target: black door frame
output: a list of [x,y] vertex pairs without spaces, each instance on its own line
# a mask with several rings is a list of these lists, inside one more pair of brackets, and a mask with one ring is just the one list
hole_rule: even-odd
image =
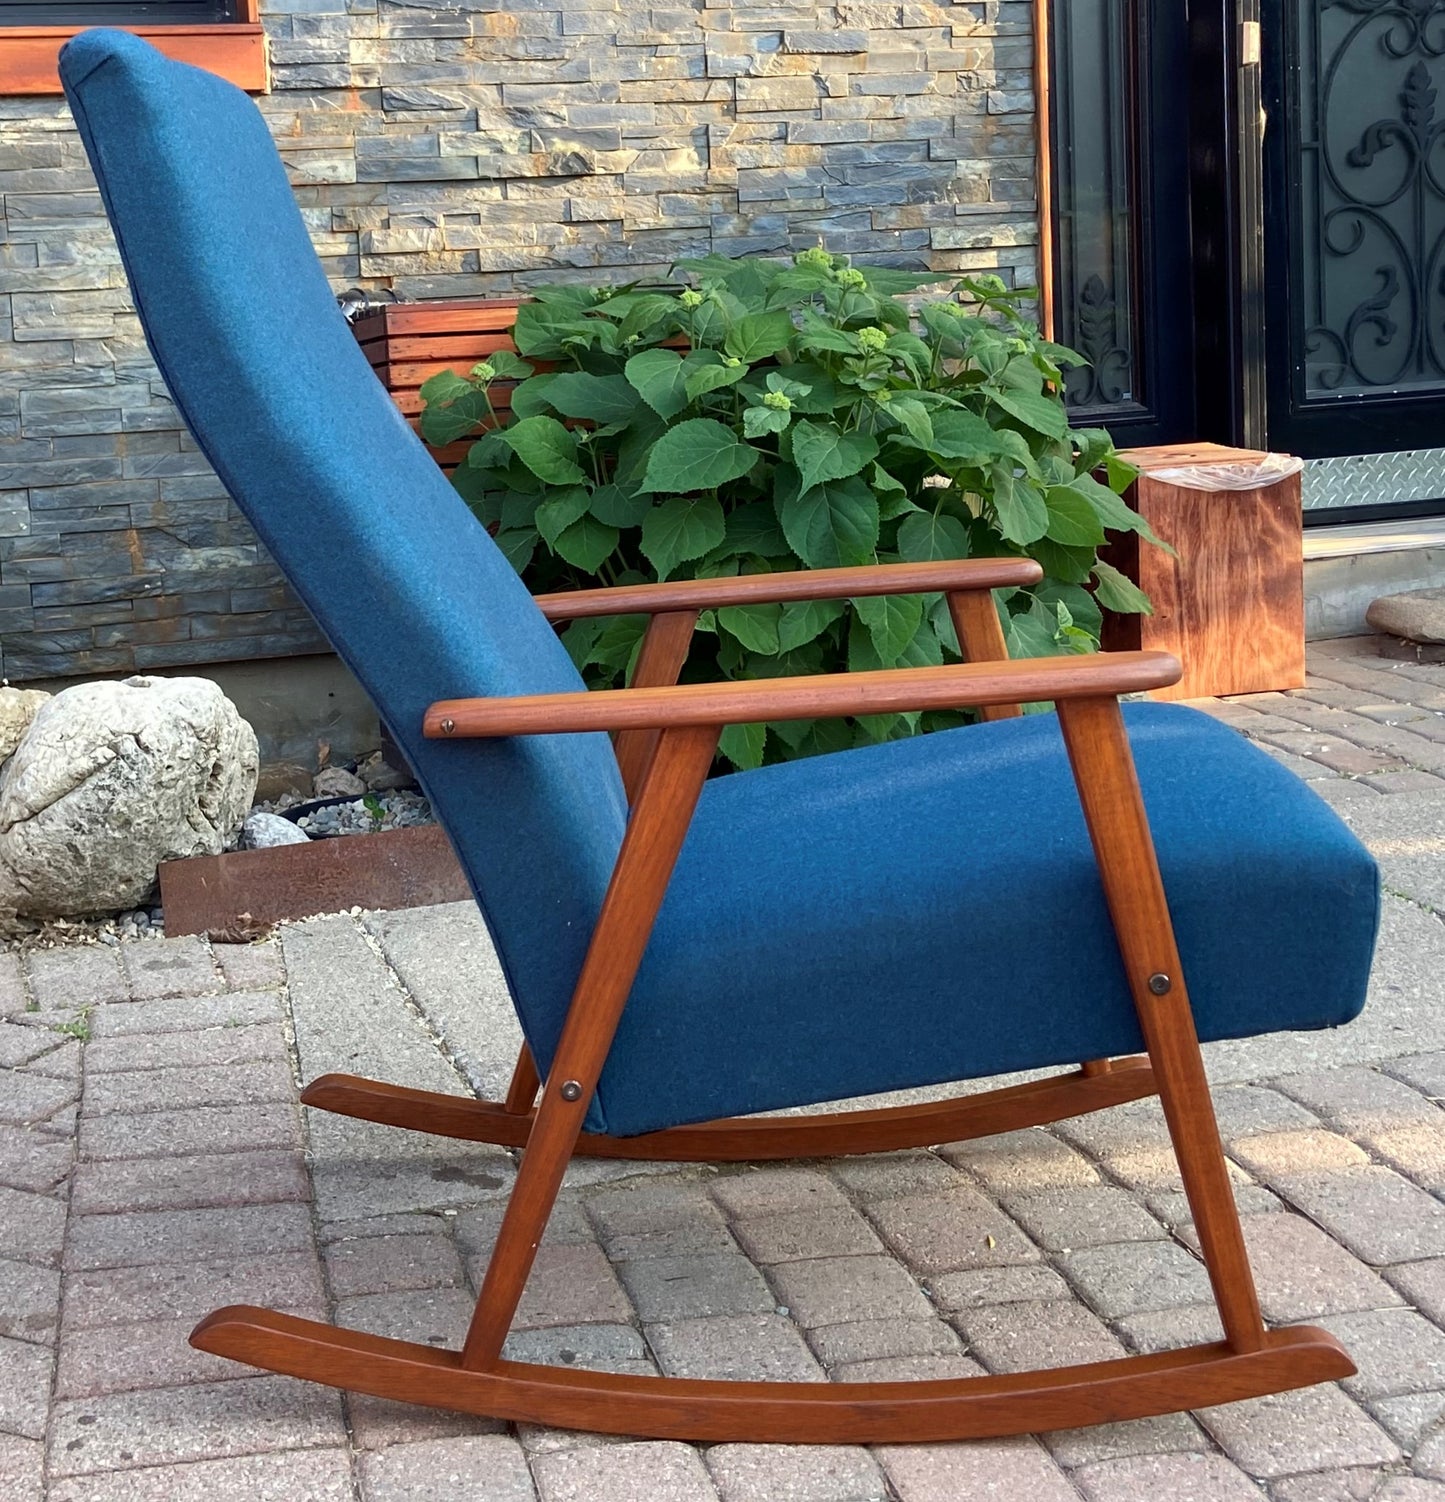
[[1203,310],[1195,325],[1200,438],[1259,450],[1266,447],[1264,236],[1259,65],[1259,0],[1188,0],[1190,43],[1189,111],[1189,169],[1196,307]]
[[[1263,448],[1265,434],[1263,237],[1257,0],[1136,0],[1133,68],[1142,85],[1137,102],[1135,201],[1139,206],[1136,294],[1149,405],[1083,409],[1077,421],[1106,424],[1121,445],[1204,441]],[[1067,171],[1056,112],[1048,107],[1051,81],[1058,76],[1059,32],[1050,22],[1050,0],[1038,0],[1041,123],[1041,213],[1045,222],[1046,308],[1062,338],[1053,273],[1061,263],[1059,196],[1061,171]],[[1061,10],[1070,0],[1051,0]]]
[[[1188,222],[1188,111],[1176,108],[1189,43],[1182,8],[1155,0],[1118,0],[1126,23],[1118,85],[1131,91],[1125,106],[1125,154],[1132,260],[1125,303],[1129,309],[1129,398],[1118,402],[1092,402],[1073,409],[1077,425],[1106,424],[1121,446],[1157,444],[1186,436],[1195,425],[1195,380],[1192,360],[1180,361],[1178,352],[1192,343],[1194,286],[1186,234],[1182,242],[1174,227]],[[1112,316],[1091,346],[1083,311],[1071,319],[1059,304],[1070,292],[1063,277],[1074,247],[1066,243],[1074,234],[1107,231],[1118,206],[1104,204],[1102,218],[1069,218],[1071,153],[1070,123],[1063,117],[1069,73],[1064,55],[1071,0],[1055,0],[1047,30],[1047,75],[1054,90],[1047,119],[1040,124],[1051,170],[1046,174],[1053,201],[1048,205],[1046,251],[1053,267],[1054,324],[1060,339],[1101,360],[1107,358]]]

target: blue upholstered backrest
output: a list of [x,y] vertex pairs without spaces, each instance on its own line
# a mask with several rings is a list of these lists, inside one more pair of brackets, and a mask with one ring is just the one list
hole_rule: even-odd
[[424,741],[419,730],[426,705],[443,697],[584,691],[569,658],[513,571],[449,485],[377,380],[338,311],[263,118],[243,93],[209,74],[168,60],[134,35],[99,29],[77,36],[61,53],[61,75],[117,237],[147,338],[173,398],[203,451],[336,648],[361,681],[420,777],[468,872],[501,954],[528,1036],[547,1065],[620,841],[627,810],[612,750],[604,736],[547,736],[461,743]]

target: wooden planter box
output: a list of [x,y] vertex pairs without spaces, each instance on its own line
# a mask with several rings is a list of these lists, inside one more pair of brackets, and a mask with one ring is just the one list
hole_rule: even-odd
[[[1222,489],[1210,480],[1209,470],[1217,466],[1258,464],[1268,456],[1207,443],[1131,450],[1127,456],[1143,472],[1129,499],[1179,552],[1177,559],[1127,536],[1113,543],[1105,555],[1149,595],[1156,610],[1152,617],[1105,615],[1104,646],[1116,650],[1153,646],[1179,655],[1186,671],[1180,684],[1153,697],[1179,699],[1298,688],[1304,685],[1304,649],[1301,510],[1298,474],[1248,489]],[[415,424],[421,410],[420,387],[427,378],[449,368],[462,375],[495,351],[514,348],[507,333],[521,298],[391,304],[353,324],[355,336],[403,413]],[[445,468],[465,457],[469,439],[436,451]],[[494,405],[506,409],[512,383],[498,382],[492,389]],[[1178,471],[1197,469],[1198,484],[1180,483]],[[1175,478],[1154,478],[1161,470]]]
[[[473,366],[499,351],[516,349],[508,333],[522,299],[499,298],[388,305],[356,320],[351,329],[379,378],[415,428],[422,409],[420,387],[427,379],[447,369],[465,377]],[[435,451],[446,469],[463,460],[472,440],[464,439]],[[491,390],[493,405],[500,410],[508,409],[512,383],[498,381]]]

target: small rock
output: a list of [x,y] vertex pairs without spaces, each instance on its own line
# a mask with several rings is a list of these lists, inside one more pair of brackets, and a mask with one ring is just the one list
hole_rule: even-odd
[[243,912],[228,926],[208,930],[207,937],[212,943],[247,944],[269,936],[274,931],[275,923],[255,919],[251,913]]
[[313,774],[309,768],[297,762],[282,761],[263,763],[259,770],[255,800],[260,803],[272,803],[288,797],[295,801],[303,801],[311,797]]
[[313,793],[316,798],[333,797],[355,797],[363,795],[366,791],[366,785],[354,774],[338,767],[326,767],[313,778]]
[[416,786],[416,779],[409,769],[393,767],[385,759],[379,751],[368,757],[358,767],[357,772],[368,789],[374,792],[386,792]]
[[1431,643],[1445,643],[1445,588],[1437,587],[1408,591],[1379,598],[1370,605],[1366,617],[1368,624],[1377,631],[1416,642]]
[[28,729],[39,707],[53,696],[43,691],[20,689],[8,686],[0,687],[0,762],[12,755]]
[[240,845],[244,849],[262,849],[294,844],[310,843],[308,835],[293,822],[277,815],[260,810],[254,810],[245,818],[242,828]]

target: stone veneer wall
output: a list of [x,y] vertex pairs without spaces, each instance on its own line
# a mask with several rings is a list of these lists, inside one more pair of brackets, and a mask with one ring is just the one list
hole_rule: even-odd
[[[410,299],[510,293],[540,279],[658,276],[681,254],[793,251],[819,242],[875,263],[996,271],[1031,285],[1038,255],[1030,0],[889,4],[863,0],[647,5],[630,0],[487,0],[445,7],[380,0],[282,0],[267,15],[274,91],[258,99],[286,159],[316,245],[336,286],[391,287]],[[14,680],[286,655],[323,647],[314,628],[189,440],[145,352],[94,185],[62,100],[0,99],[0,672]]]

